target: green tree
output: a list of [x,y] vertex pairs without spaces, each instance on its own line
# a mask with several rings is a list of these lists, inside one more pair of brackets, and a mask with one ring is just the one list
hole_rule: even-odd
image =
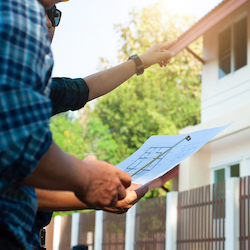
[[114,158],[115,153],[118,149],[119,148],[116,142],[113,138],[109,131],[110,129],[108,124],[103,124],[103,123],[100,117],[96,116],[95,113],[91,116],[88,116],[88,121],[84,127],[84,131],[86,131],[85,135],[83,137],[85,144],[88,145],[87,153],[90,154],[94,154],[99,160],[103,160],[115,165],[119,162],[119,159]]
[[71,116],[70,116],[68,112],[60,114],[59,114],[51,118],[50,126],[51,132],[52,130],[53,139],[64,151],[75,156],[80,159],[83,159],[86,155],[87,148],[87,144],[84,143],[83,134],[83,128],[80,121],[80,118],[75,118]]

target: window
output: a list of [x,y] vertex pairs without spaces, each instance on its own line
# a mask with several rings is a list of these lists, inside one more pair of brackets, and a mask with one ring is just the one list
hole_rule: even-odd
[[214,172],[214,178],[215,182],[213,186],[213,218],[216,219],[220,219],[225,218],[225,169],[219,169]]
[[247,27],[246,18],[243,19],[234,24],[234,51],[235,61],[234,70],[238,70],[239,69],[247,64]]
[[220,33],[219,38],[219,60],[220,58],[219,76],[220,78],[230,73],[231,71],[231,28],[229,28],[224,31]]
[[213,218],[216,219],[220,219],[225,218],[225,181],[227,178],[234,177],[239,177],[240,175],[240,167],[239,163],[234,165],[230,165],[228,166],[214,171],[214,177],[213,196],[213,202],[214,200],[213,207]]
[[240,177],[240,165],[238,164],[233,164],[235,165],[230,165],[228,166],[214,171],[214,183],[219,183],[217,182],[223,181],[227,178],[234,177]]
[[215,183],[217,183],[221,181],[224,181],[225,179],[225,169],[218,169],[220,170],[216,170],[215,173]]
[[223,31],[219,35],[219,78],[221,78],[228,74],[237,70],[241,68],[247,64],[247,19],[248,18],[244,17]]
[[239,165],[240,164],[238,164],[230,166],[230,177],[239,177],[240,176]]

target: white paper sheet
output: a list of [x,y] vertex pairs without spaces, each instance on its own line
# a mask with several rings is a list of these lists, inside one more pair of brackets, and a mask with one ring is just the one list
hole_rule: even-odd
[[152,136],[135,152],[126,159],[117,165],[118,168],[124,171],[129,173],[132,177],[132,182],[138,184],[144,184],[148,183],[156,178],[161,176],[172,169],[182,161],[191,155],[196,152],[210,140],[222,131],[232,123],[228,124],[228,125],[220,127],[202,130],[190,133],[191,134],[175,135],[156,135]]

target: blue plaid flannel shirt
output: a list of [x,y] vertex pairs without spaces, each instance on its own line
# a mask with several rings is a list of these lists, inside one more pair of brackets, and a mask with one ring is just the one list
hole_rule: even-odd
[[50,48],[50,43],[47,34],[46,22],[43,8],[41,4],[35,0],[4,0],[0,2],[0,230],[6,230],[11,231],[20,244],[26,249],[31,249],[38,244],[38,238],[36,234],[32,233],[32,227],[34,223],[37,207],[37,199],[33,188],[22,186],[20,184],[34,169],[43,154],[45,154],[51,144],[52,138],[49,128],[49,120],[52,113],[52,105],[50,100],[47,96],[49,95],[48,87],[53,63],[53,59]]

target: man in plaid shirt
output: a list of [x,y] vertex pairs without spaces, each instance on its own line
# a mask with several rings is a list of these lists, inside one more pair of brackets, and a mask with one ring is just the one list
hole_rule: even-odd
[[101,208],[105,206],[115,206],[118,200],[123,199],[126,194],[125,188],[130,185],[130,175],[105,162],[88,157],[82,161],[65,153],[54,143],[48,126],[50,117],[52,113],[52,104],[48,97],[51,72],[53,65],[53,59],[50,48],[50,43],[48,37],[44,10],[43,6],[48,8],[59,2],[55,0],[40,0],[41,4],[35,0],[5,0],[0,2],[0,136],[0,249],[33,249],[38,243],[38,235],[31,233],[37,209],[37,199],[35,194],[34,187],[38,188],[56,190],[68,190],[74,192],[78,198],[92,208]]
[[0,118],[0,232],[0,247],[5,246],[4,240],[11,242],[13,249],[32,249],[33,243],[37,238],[30,234],[30,230],[33,224],[37,208],[36,196],[33,189],[20,184],[34,169],[51,144],[52,138],[48,125],[52,110],[50,99],[46,97],[45,93],[49,91],[48,86],[53,63],[49,42],[44,34],[46,27],[43,22],[43,7],[36,1],[29,1],[0,1]]

